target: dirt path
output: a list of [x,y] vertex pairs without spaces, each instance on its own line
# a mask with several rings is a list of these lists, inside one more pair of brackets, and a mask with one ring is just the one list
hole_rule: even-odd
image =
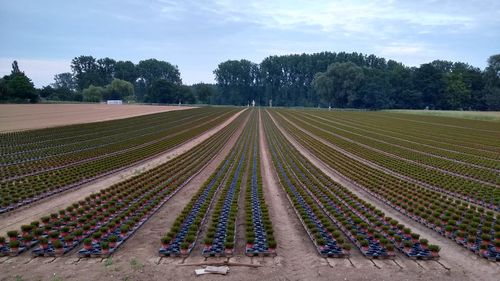
[[84,104],[4,104],[0,106],[0,132],[27,130],[75,124],[105,121],[156,113],[169,111],[190,109],[194,107],[176,106],[129,105]]
[[280,130],[285,136],[299,151],[299,152],[332,179],[350,190],[360,198],[374,205],[389,216],[395,218],[401,222],[427,238],[431,244],[439,244],[442,248],[440,253],[441,257],[439,261],[452,271],[460,273],[474,278],[474,280],[496,280],[500,271],[500,267],[495,263],[489,262],[471,253],[467,250],[459,246],[454,242],[447,238],[441,236],[434,231],[414,221],[388,206],[362,189],[361,187],[343,175],[331,168],[303,146],[293,137],[275,122]]
[[199,136],[192,139],[146,162],[133,166],[121,171],[99,179],[76,189],[69,190],[57,196],[48,198],[37,202],[30,206],[25,207],[15,211],[0,215],[0,235],[5,235],[6,232],[13,229],[19,229],[21,225],[30,223],[31,221],[39,219],[43,215],[58,211],[75,201],[82,199],[86,196],[99,191],[112,185],[166,162],[178,156],[212,136],[230,123],[244,111],[239,111],[223,123],[213,128]]
[[265,199],[268,205],[271,218],[273,225],[277,243],[277,253],[283,260],[284,266],[295,264],[300,264],[305,261],[316,263],[323,259],[318,256],[313,244],[308,237],[306,232],[303,227],[286,196],[285,192],[280,186],[279,179],[272,163],[271,157],[266,139],[262,122],[262,117],[259,120],[259,139],[261,163],[261,171],[263,184],[263,188]]

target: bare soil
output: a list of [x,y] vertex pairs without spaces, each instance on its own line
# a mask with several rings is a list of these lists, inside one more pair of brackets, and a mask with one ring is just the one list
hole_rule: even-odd
[[170,150],[155,157],[149,161],[127,168],[119,172],[109,175],[86,184],[78,188],[72,189],[60,194],[35,203],[15,211],[0,215],[0,235],[5,235],[7,231],[14,229],[19,229],[21,225],[26,224],[38,219],[42,216],[59,210],[69,205],[75,201],[80,200],[89,195],[97,192],[114,184],[132,177],[166,162],[182,154],[210,137],[232,122],[243,111],[240,111],[221,124],[198,136]]
[[0,104],[0,132],[5,132],[45,128],[50,127],[112,120],[155,113],[178,110],[183,110],[193,108],[184,106],[163,106],[141,105],[118,105],[96,104]]

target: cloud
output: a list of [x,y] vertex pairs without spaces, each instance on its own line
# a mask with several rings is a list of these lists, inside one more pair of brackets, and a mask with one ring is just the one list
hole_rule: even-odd
[[[52,83],[55,81],[53,79],[55,74],[71,71],[70,66],[71,59],[66,60],[60,59],[53,60],[45,59],[22,59],[16,59],[19,65],[21,71],[22,71],[30,78],[31,78],[36,87],[41,87]],[[9,75],[11,72],[11,65],[14,59],[12,58],[0,58],[0,76]]]
[[[380,0],[372,1],[349,1],[345,0],[337,1],[322,0],[318,1],[297,0],[283,1],[271,1],[259,0],[253,1],[219,0],[211,4],[205,4],[205,9],[219,14],[223,20],[245,21],[250,22],[270,28],[293,29],[300,28],[307,28],[311,30],[319,29],[324,32],[359,33],[369,34],[382,32],[386,30],[399,31],[407,25],[415,26],[425,30],[431,28],[445,28],[450,31],[455,31],[459,29],[469,29],[477,24],[477,19],[469,10],[459,9],[438,9],[447,4],[438,2],[423,4],[405,4],[405,1]],[[392,28],[379,29],[386,24]]]

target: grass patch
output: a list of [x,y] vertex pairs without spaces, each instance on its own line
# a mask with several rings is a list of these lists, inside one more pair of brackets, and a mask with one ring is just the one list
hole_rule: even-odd
[[382,110],[386,112],[396,113],[413,114],[420,115],[435,116],[457,118],[474,120],[491,121],[500,122],[500,112],[496,111],[465,111],[431,110]]

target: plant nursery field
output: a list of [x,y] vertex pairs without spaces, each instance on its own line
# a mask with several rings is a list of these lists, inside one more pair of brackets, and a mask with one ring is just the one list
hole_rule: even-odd
[[[370,112],[221,107],[202,107],[162,112],[113,116],[114,120],[74,118],[78,124],[2,133],[0,141],[0,280],[173,280],[206,279],[257,280],[498,280],[500,270],[500,122],[389,112]],[[196,278],[194,270],[207,265],[227,265],[231,269],[226,277],[211,274]]]

